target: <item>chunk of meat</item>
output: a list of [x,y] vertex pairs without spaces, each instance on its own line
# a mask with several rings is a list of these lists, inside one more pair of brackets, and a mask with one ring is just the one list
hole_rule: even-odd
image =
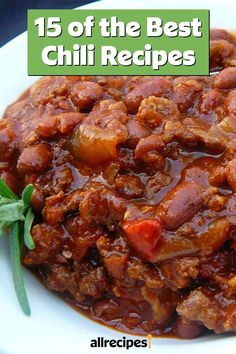
[[71,258],[77,261],[83,259],[87,254],[91,246],[95,246],[98,239],[102,237],[106,233],[101,228],[93,227],[84,222],[79,216],[73,216],[68,218],[65,222],[65,228],[70,236],[68,242],[68,248],[71,253]]
[[61,221],[62,221],[64,214],[64,194],[61,190],[58,194],[48,197],[45,202],[45,206],[42,212],[45,219],[48,223],[53,225],[57,224]]
[[77,106],[78,106],[81,111],[86,111],[84,112],[90,111],[95,102],[102,98],[103,91],[101,87],[98,83],[87,81],[83,81],[85,82],[79,82],[74,85],[70,92],[70,97],[73,103]]
[[62,228],[49,225],[49,224],[45,223],[41,224],[34,225],[31,231],[32,236],[35,243],[35,249],[34,249],[26,254],[23,261],[27,265],[36,265],[41,264],[47,262],[50,258],[55,256],[63,245],[63,240],[65,236]]
[[166,186],[171,183],[172,179],[172,177],[165,173],[161,171],[158,171],[153,177],[149,178],[146,184],[145,196],[149,199],[153,199],[152,200],[157,196],[157,194],[161,189],[161,188]]
[[195,122],[190,119],[187,119],[182,122],[185,124],[177,124],[175,134],[176,138],[181,142],[190,146],[191,147],[198,145],[196,144],[202,145],[211,152],[216,153],[222,153],[227,147],[228,143],[228,139],[220,128],[220,126],[214,125],[210,127],[206,125],[201,124],[195,121]]
[[85,118],[82,123],[94,125],[98,126],[102,128],[108,127],[108,129],[111,125],[118,124],[119,123],[123,125],[127,123],[129,119],[129,116],[124,112],[120,110],[116,109],[111,109],[103,110],[95,109],[89,113]]
[[[225,135],[225,133],[228,134],[230,136],[234,137],[236,133],[236,116],[235,116],[232,114],[230,114],[230,115],[222,119],[220,123],[217,124],[217,128],[218,126]],[[230,143],[230,140],[227,144],[227,147],[230,147],[230,144],[234,143],[231,141]],[[230,154],[230,151],[229,152]]]
[[120,198],[112,191],[100,184],[93,184],[88,190],[83,192],[81,196],[80,209],[80,214],[82,218],[86,221],[95,224],[106,225],[111,228],[113,224],[123,220],[125,213],[127,209],[127,203],[124,199]]
[[60,76],[56,78],[52,76],[47,76],[49,77],[44,77],[40,79],[33,84],[30,89],[29,96],[30,94],[31,102],[36,106],[41,105],[45,105],[50,102],[56,97],[58,97],[62,98],[66,97],[69,90],[73,83],[73,81],[72,80],[68,80],[67,77]]
[[89,117],[93,116],[92,117],[94,118],[93,112],[95,112],[99,115],[98,113],[106,111],[120,111],[125,113],[127,112],[127,108],[123,101],[119,101],[112,99],[104,99],[102,100],[97,102],[94,106],[91,112],[88,116]]
[[66,196],[66,197],[64,201],[64,208],[66,212],[71,211],[75,211],[79,210],[79,203],[80,205],[82,191],[79,189],[75,190],[73,192]]
[[181,113],[185,113],[193,106],[193,102],[195,102],[196,97],[200,94],[202,90],[202,86],[195,80],[191,79],[186,81],[184,79],[181,83],[180,79],[176,79],[174,82],[174,85],[172,99],[175,103],[177,105],[178,109]]
[[235,298],[230,299],[226,299],[221,292],[216,293],[208,289],[198,288],[190,293],[188,297],[177,306],[177,313],[185,319],[190,321],[199,322],[209,329],[213,330],[217,333],[220,333],[230,331],[235,331],[236,327],[236,311]]
[[114,129],[108,128],[103,129],[99,127],[93,126],[86,124],[82,124],[79,128],[75,130],[69,142],[69,146],[72,151],[74,157],[79,160],[90,166],[94,166],[108,162],[114,160],[118,159],[118,153],[117,149],[118,145],[125,142],[128,136],[127,130],[125,128],[119,136]]
[[95,298],[99,298],[100,297],[108,290],[109,286],[109,280],[107,276],[107,273],[104,267],[98,267],[87,274],[81,277],[79,281],[79,289],[82,294]]
[[202,95],[202,97],[200,103],[200,111],[206,114],[210,112],[209,111],[213,110],[223,103],[224,99],[224,97],[221,92],[220,92],[215,89],[213,89],[208,92]]
[[165,97],[171,92],[172,86],[170,80],[163,77],[152,77],[150,78],[146,77],[141,77],[134,80],[131,85],[131,89],[126,96],[125,101],[126,105],[130,114],[138,113],[137,112],[141,102],[145,97],[154,96],[158,97],[160,96]]
[[201,262],[199,270],[199,274],[201,278],[206,280],[212,284],[216,284],[218,288],[222,290],[227,297],[229,297],[236,294],[236,260],[234,251],[230,250],[220,250],[207,257]]
[[199,185],[195,183],[188,183],[185,182],[178,184],[175,188],[170,191],[162,201],[157,209],[157,214],[163,222],[166,229],[171,230],[175,230],[179,227],[185,222],[189,220],[195,214],[200,210],[203,205],[202,191]]
[[177,118],[179,114],[178,108],[174,102],[168,99],[159,97],[151,96],[147,98],[146,98],[141,102],[137,116],[137,120],[142,123],[153,129],[154,128],[159,126],[163,121],[165,119],[173,120]]
[[162,273],[165,279],[165,283],[167,287],[171,287],[174,290],[184,288],[189,286],[192,280],[197,278],[199,271],[200,261],[198,257],[186,257],[182,258],[178,258],[168,261],[162,263],[160,267]]
[[121,175],[123,176],[117,176],[115,180],[115,186],[116,190],[124,196],[131,199],[134,198],[140,198],[143,196],[144,190],[144,185],[141,181],[139,177],[126,175]]
[[80,292],[79,287],[79,274],[76,272],[69,270],[66,266],[54,264],[50,267],[50,271],[45,277],[44,281],[47,287],[53,291],[62,292],[68,291],[74,297],[76,301],[80,302],[84,300],[85,296]]
[[78,112],[65,112],[67,113],[62,113],[54,115],[45,115],[43,116],[35,130],[35,133],[41,138],[50,138],[56,135],[64,134],[68,134],[72,132],[75,127],[82,121],[83,116],[84,115]]
[[39,144],[27,147],[23,150],[18,159],[17,166],[18,171],[22,173],[35,172],[42,172],[50,168],[53,157],[53,155],[52,150],[50,145],[45,143],[41,143]]
[[124,278],[125,274],[126,266],[129,254],[129,249],[124,239],[120,236],[114,239],[103,236],[98,239],[97,243],[97,247],[106,268],[110,275],[114,278],[120,279]]
[[150,264],[145,263],[141,260],[137,258],[131,258],[128,263],[127,272],[128,274],[131,278],[139,280],[145,283],[147,287],[154,289],[164,288],[165,282],[162,274],[160,271],[159,267],[156,267]]
[[146,286],[145,286],[143,287],[142,288],[142,294],[145,300],[151,305],[154,319],[158,325],[167,325],[170,320],[177,302],[178,298],[178,297],[177,293],[175,293],[168,289],[159,290],[155,290],[151,289]]

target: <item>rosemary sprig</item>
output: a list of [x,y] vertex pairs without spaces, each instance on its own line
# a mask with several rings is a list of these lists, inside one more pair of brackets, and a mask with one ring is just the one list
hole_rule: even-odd
[[[32,184],[27,185],[23,191],[21,199],[8,187],[2,179],[0,179],[0,235],[9,235],[9,240],[10,256],[15,290],[20,305],[25,315],[29,316],[31,313],[29,304],[24,284],[21,261],[22,256],[21,251],[21,244],[24,243],[27,248],[31,250],[35,248],[35,244],[30,232],[34,217],[34,214],[30,206],[30,203],[34,189]],[[24,234],[21,234],[20,230],[24,230]]]
[[20,238],[19,229],[19,223],[20,222],[16,221],[10,225],[9,230],[9,240],[10,256],[12,268],[14,284],[18,300],[24,313],[28,316],[32,313],[31,312],[28,300],[25,289],[22,271],[21,262],[21,254],[20,243],[19,236]]

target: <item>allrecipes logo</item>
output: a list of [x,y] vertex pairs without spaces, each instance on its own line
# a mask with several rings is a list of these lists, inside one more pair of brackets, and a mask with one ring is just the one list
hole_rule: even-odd
[[120,339],[104,339],[104,337],[97,337],[96,339],[92,339],[90,345],[91,348],[124,348],[128,349],[133,347],[138,348],[145,348],[143,347],[151,348],[151,344],[152,336],[151,334],[147,334],[147,339],[129,339],[125,337],[123,337]]

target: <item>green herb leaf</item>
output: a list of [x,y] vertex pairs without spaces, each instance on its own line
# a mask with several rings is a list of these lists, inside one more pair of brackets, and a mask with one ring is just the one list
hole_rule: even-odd
[[6,223],[4,222],[0,222],[0,238],[2,238],[3,237],[5,232],[4,228],[6,227]]
[[5,183],[1,178],[0,180],[0,237],[3,235],[9,235],[10,256],[11,260],[14,284],[18,300],[24,313],[29,316],[31,313],[25,289],[24,285],[21,261],[21,255],[24,244],[31,250],[35,247],[34,241],[30,233],[34,217],[34,213],[30,207],[30,203],[34,189],[34,185],[30,184],[23,190],[21,200],[15,194]]
[[34,186],[31,184],[30,184],[26,186],[22,193],[22,199],[25,205],[25,206],[29,206],[30,205],[31,197],[32,199],[32,194],[34,190]]
[[14,192],[10,189],[2,179],[0,179],[0,195],[6,198],[13,199],[18,199],[18,198]]
[[24,212],[24,203],[20,200],[18,200],[13,203],[0,206],[0,220],[6,222],[11,222],[19,220],[24,220],[25,218],[23,214]]
[[3,205],[14,203],[17,201],[15,199],[11,199],[0,196],[0,206]]
[[29,208],[26,215],[25,219],[24,228],[24,242],[27,247],[31,250],[35,248],[35,244],[30,232],[34,218],[34,214],[31,208]]
[[17,222],[12,223],[9,228],[10,229],[9,236],[10,254],[13,276],[14,285],[18,300],[22,309],[25,314],[25,315],[30,316],[31,312],[28,300],[25,289],[22,270],[21,261],[20,243],[19,232],[19,222],[15,221]]

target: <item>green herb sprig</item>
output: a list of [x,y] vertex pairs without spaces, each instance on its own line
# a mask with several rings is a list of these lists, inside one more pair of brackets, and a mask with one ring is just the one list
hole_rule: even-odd
[[12,269],[14,285],[17,297],[20,305],[25,315],[29,316],[31,312],[25,288],[24,283],[21,261],[22,255],[22,246],[24,243],[26,247],[31,250],[35,248],[35,244],[30,232],[34,217],[34,213],[30,206],[30,203],[34,189],[32,183],[26,186],[22,193],[21,199],[8,187],[2,179],[0,179],[0,235],[8,235],[9,241],[10,257]]

